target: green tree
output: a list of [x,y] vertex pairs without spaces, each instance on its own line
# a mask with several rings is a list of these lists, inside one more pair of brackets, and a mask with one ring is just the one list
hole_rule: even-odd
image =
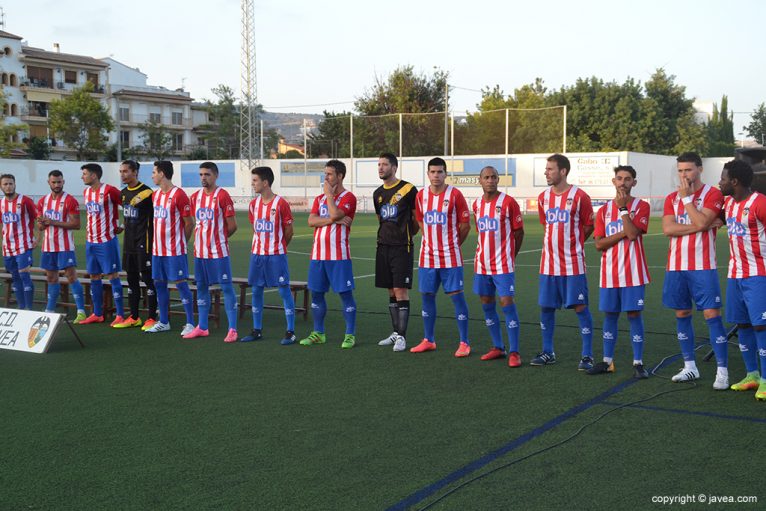
[[234,159],[239,157],[240,137],[240,109],[233,89],[226,85],[220,84],[210,90],[216,97],[214,101],[206,100],[206,106],[209,118],[209,123],[200,127],[203,132],[208,146],[209,157],[213,159]]
[[34,136],[27,140],[27,151],[31,159],[38,160],[48,160],[51,152],[51,148],[47,140],[43,138]]
[[743,128],[749,136],[753,138],[763,146],[766,138],[766,103],[761,103],[753,112],[751,115],[751,122]]
[[308,158],[315,158],[326,156],[333,158],[346,158],[350,157],[350,123],[349,118],[353,113],[345,111],[336,113],[336,112],[323,111],[324,118],[319,122],[316,130],[308,134]]
[[5,110],[5,106],[7,103],[5,95],[1,86],[0,88],[0,157],[8,157],[14,149],[18,149],[23,148],[23,144],[13,141],[18,135],[20,133],[28,129],[28,126],[24,124],[7,124],[5,121],[5,116],[3,113]]
[[668,153],[673,154],[678,154],[689,151],[696,152],[701,155],[707,155],[709,146],[709,138],[706,126],[695,119],[695,115],[693,111],[689,111],[676,121],[676,127],[678,135],[678,140]]
[[163,160],[172,154],[172,147],[173,135],[163,124],[147,121],[140,126],[142,132],[139,136],[143,144],[143,150],[145,154],[157,160]]
[[644,86],[646,91],[646,118],[652,122],[646,123],[646,129],[644,151],[659,154],[675,154],[674,147],[681,142],[681,130],[691,128],[690,121],[688,114],[693,112],[693,99],[686,98],[686,88],[675,83],[675,75],[668,75],[663,68],[658,68]]
[[49,124],[52,131],[69,147],[75,149],[78,161],[89,157],[96,157],[106,150],[107,134],[114,129],[113,122],[105,106],[91,95],[94,89],[92,82],[86,82],[82,87],[73,89],[72,94],[60,100],[54,100],[51,104],[49,111]]
[[733,113],[728,110],[728,99],[726,95],[723,95],[721,102],[720,112],[717,103],[713,107],[713,113],[711,118],[707,125],[707,130],[709,142],[706,156],[719,157],[733,156],[735,148],[733,120]]

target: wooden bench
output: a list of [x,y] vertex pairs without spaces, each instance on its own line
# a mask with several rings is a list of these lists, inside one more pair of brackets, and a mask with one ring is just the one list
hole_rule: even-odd
[[[304,321],[308,317],[309,305],[309,295],[307,282],[291,280],[289,285],[296,305],[295,311],[303,314]],[[246,294],[250,287],[247,278],[232,278],[232,283],[240,288],[239,305],[239,318],[242,318],[245,310],[250,308],[247,302]],[[270,305],[264,304],[264,309],[282,310],[285,308],[281,305]],[[298,293],[303,292],[302,307],[298,305]]]

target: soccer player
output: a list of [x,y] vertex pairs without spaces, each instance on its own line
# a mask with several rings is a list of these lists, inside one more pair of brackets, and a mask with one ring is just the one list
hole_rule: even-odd
[[560,308],[574,309],[579,323],[582,343],[581,358],[577,370],[586,371],[593,367],[592,350],[592,317],[588,307],[588,288],[585,263],[584,244],[593,231],[593,211],[590,197],[581,189],[567,182],[571,167],[569,159],[562,154],[553,154],[546,160],[545,175],[549,187],[538,196],[538,210],[540,222],[544,227],[544,236],[540,269],[538,302],[541,308],[542,351],[531,361],[531,365],[540,366],[556,363],[554,347],[555,313]]
[[152,199],[154,210],[154,236],[152,254],[152,276],[157,294],[159,321],[145,331],[147,333],[156,333],[170,330],[169,313],[169,297],[168,282],[175,283],[181,297],[181,301],[186,315],[186,323],[181,332],[182,337],[194,330],[192,294],[187,281],[188,277],[187,242],[194,229],[189,199],[183,190],[172,183],[174,171],[172,161],[155,161],[151,181],[160,188],[153,192]]
[[446,162],[441,158],[436,157],[428,161],[427,172],[430,186],[419,191],[416,200],[416,216],[422,235],[418,272],[419,290],[422,295],[422,315],[424,323],[424,339],[409,351],[417,353],[435,350],[436,297],[440,284],[453,301],[460,340],[455,356],[460,358],[469,356],[471,350],[468,335],[468,309],[463,290],[463,265],[460,247],[465,240],[470,230],[470,213],[464,197],[458,189],[446,184]]
[[39,200],[37,206],[37,222],[43,238],[41,260],[41,266],[46,272],[48,291],[46,311],[54,313],[60,292],[59,272],[63,271],[71,288],[77,311],[77,315],[73,323],[77,324],[86,319],[83,288],[77,276],[76,268],[77,264],[73,234],[73,230],[79,230],[81,226],[79,204],[75,197],[65,192],[63,173],[59,170],[51,170],[48,175],[48,182],[51,192]]
[[[123,205],[124,230],[123,247],[123,266],[127,273],[129,303],[131,314],[121,323],[116,324],[115,328],[141,327],[143,331],[153,326],[157,319],[157,297],[152,277],[151,254],[153,239],[153,218],[152,189],[138,179],[140,164],[133,160],[124,160],[119,167],[121,182],[126,185],[121,191],[121,201]],[[139,314],[139,308],[142,294],[141,289],[141,281],[146,285],[148,302],[148,319],[143,324]]]
[[695,345],[692,321],[692,307],[695,303],[698,310],[703,310],[718,368],[713,388],[717,390],[728,390],[727,347],[727,337],[720,314],[721,300],[719,280],[716,268],[716,228],[713,224],[722,210],[723,198],[719,190],[703,183],[701,177],[703,170],[701,158],[696,153],[688,152],[677,157],[678,190],[668,195],[665,200],[662,224],[664,234],[670,238],[668,260],[663,287],[663,306],[676,310],[677,334],[684,360],[684,367],[670,379],[675,382],[691,381],[701,377],[695,362]]
[[210,306],[210,298],[209,285],[219,284],[223,292],[225,309],[229,328],[223,342],[237,342],[237,301],[232,282],[232,273],[229,252],[228,238],[236,232],[237,227],[233,202],[227,191],[216,184],[219,173],[217,165],[210,161],[200,164],[199,173],[202,188],[191,195],[192,216],[196,219],[195,234],[195,278],[197,286],[197,300],[199,324],[190,332],[183,336],[187,339],[209,336],[208,321]]
[[631,190],[637,184],[635,168],[625,165],[615,167],[612,182],[616,190],[615,197],[600,208],[596,217],[594,235],[596,247],[601,253],[599,309],[605,313],[603,329],[603,361],[596,364],[588,371],[590,375],[615,372],[613,359],[618,330],[618,319],[621,312],[627,312],[633,349],[634,378],[641,379],[649,378],[643,366],[644,326],[641,312],[644,307],[645,286],[650,280],[643,244],[642,236],[647,232],[650,212],[650,207],[647,202],[631,196]]
[[[737,324],[740,349],[747,373],[744,379],[732,385],[730,389],[738,391],[756,390],[755,399],[766,400],[766,313],[766,295],[763,291],[766,285],[766,196],[750,189],[753,178],[753,170],[749,164],[740,160],[732,160],[724,165],[719,184],[722,194],[727,196],[724,205],[725,218],[729,237],[730,255],[728,268],[726,320]],[[760,358],[760,375],[758,371],[758,358]]]
[[396,178],[398,159],[391,153],[382,153],[378,160],[378,175],[384,183],[373,192],[373,201],[379,224],[377,238],[375,287],[388,289],[390,311],[394,333],[377,343],[382,346],[393,345],[393,351],[400,352],[406,350],[406,334],[409,316],[409,290],[412,286],[413,248],[413,236],[418,232],[418,225],[414,218],[415,202],[418,190],[410,183]]
[[345,163],[334,159],[326,163],[323,189],[324,193],[318,196],[314,200],[308,221],[309,226],[314,228],[314,240],[308,274],[308,287],[311,291],[314,328],[307,338],[301,340],[300,344],[306,346],[325,343],[324,321],[327,310],[324,294],[331,288],[341,297],[346,328],[341,348],[350,350],[355,344],[356,304],[353,297],[354,281],[348,238],[351,226],[356,210],[356,197],[342,185],[346,172]]
[[295,304],[290,288],[290,278],[287,253],[287,248],[293,236],[293,219],[290,206],[285,199],[275,194],[271,188],[274,181],[274,175],[271,167],[257,167],[252,170],[252,188],[258,196],[251,201],[249,208],[249,218],[253,231],[248,282],[252,289],[252,306],[253,328],[251,334],[241,339],[243,343],[262,339],[262,325],[264,294],[264,287],[276,287],[282,299],[286,318],[286,332],[280,344],[287,345],[295,343]]
[[84,191],[84,199],[87,216],[86,225],[86,270],[90,275],[93,312],[89,317],[79,322],[79,325],[104,322],[103,309],[103,291],[102,276],[106,275],[110,283],[116,309],[116,316],[110,326],[114,326],[124,321],[123,297],[121,281],[119,275],[121,268],[119,245],[116,235],[123,231],[118,225],[118,208],[121,204],[119,190],[113,186],[100,183],[103,172],[101,165],[89,163],[82,166],[82,180],[86,187]]
[[480,298],[493,346],[486,354],[482,355],[481,360],[492,360],[506,357],[506,350],[501,331],[495,296],[499,294],[509,340],[508,361],[509,367],[521,367],[521,358],[519,352],[519,319],[516,306],[514,302],[515,284],[514,261],[519,252],[524,236],[523,223],[519,206],[514,198],[498,190],[499,176],[497,169],[489,165],[481,170],[479,180],[484,194],[475,200],[472,207],[478,234],[478,240],[474,263],[474,275],[473,290]]
[[36,244],[36,240],[34,236],[34,223],[37,213],[34,202],[29,197],[16,193],[16,184],[14,174],[1,174],[0,183],[4,196],[0,203],[0,211],[2,215],[3,231],[2,247],[5,267],[12,277],[12,284],[19,308],[31,310],[33,305],[34,289],[29,271],[33,263],[33,250]]

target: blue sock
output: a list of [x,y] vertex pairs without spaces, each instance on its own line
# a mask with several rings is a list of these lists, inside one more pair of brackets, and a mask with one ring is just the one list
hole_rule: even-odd
[[48,289],[47,300],[46,311],[55,311],[60,291],[60,283],[48,283]]
[[455,309],[455,315],[457,322],[460,341],[469,344],[468,333],[468,308],[464,293],[460,292],[451,296]]
[[505,347],[502,337],[499,321],[499,316],[496,309],[495,302],[482,304],[482,308],[484,312],[486,326],[488,327],[492,343],[494,347],[504,351]]
[[290,290],[289,286],[279,286],[279,293],[281,298],[282,298],[287,326],[287,331],[294,332],[295,326],[295,305],[293,296]]
[[84,311],[84,293],[83,288],[79,280],[75,280],[70,286],[72,294],[76,305],[77,311]]
[[237,329],[237,300],[232,283],[230,281],[225,283],[221,283],[221,287],[224,297],[224,308],[226,313],[229,329]]
[[159,322],[165,324],[169,324],[169,292],[166,281],[155,281],[154,282],[158,305]]
[[644,324],[642,316],[638,315],[637,317],[628,317],[630,328],[630,332],[632,343],[634,361],[642,361],[644,345]]
[[209,286],[205,283],[197,282],[197,302],[199,325],[198,325],[201,330],[208,330],[209,326],[208,322],[210,307],[210,297]]
[[424,339],[435,343],[435,339],[434,335],[437,309],[436,311],[436,298],[434,294],[430,293],[424,293],[422,296],[422,315],[424,323]]
[[555,310],[554,308],[543,307],[541,310],[541,320],[540,320],[543,344],[542,349],[544,353],[554,353]]
[[592,352],[593,322],[591,314],[588,307],[586,307],[580,312],[576,312],[581,330],[582,348],[582,357],[592,357]]
[[116,311],[117,316],[124,316],[123,293],[122,285],[120,278],[114,278],[109,281],[111,285]]
[[606,312],[604,319],[602,336],[603,344],[603,355],[605,359],[613,360],[617,337],[618,335],[618,325],[619,313],[614,313]]
[[324,321],[327,311],[327,307],[324,295],[324,292],[312,292],[312,311],[314,327],[314,331],[321,333],[324,333]]
[[689,362],[695,362],[694,345],[694,333],[692,321],[692,315],[681,318],[677,317],[677,335],[684,361]]
[[14,271],[16,272],[12,272],[12,288],[16,297],[18,309],[26,309],[26,303],[24,291],[24,286],[19,271]]
[[252,286],[252,308],[251,308],[253,323],[253,329],[258,330],[262,330],[263,307],[264,301],[264,288],[259,286]]
[[762,379],[766,378],[766,330],[759,331],[755,331],[755,335],[757,347],[760,361],[761,373],[761,377]]
[[33,307],[34,293],[34,288],[30,273],[28,272],[20,272],[21,280],[23,284],[25,307],[26,309],[31,310]]
[[728,363],[728,347],[727,336],[721,316],[717,316],[717,317],[706,320],[709,330],[711,344],[716,357],[717,365],[719,367],[727,367]]
[[343,309],[343,314],[346,325],[346,334],[355,335],[356,307],[356,303],[354,299],[352,291],[348,291],[340,293]]
[[758,370],[758,358],[756,336],[754,329],[750,327],[748,328],[739,328],[738,330],[739,346],[746,370],[749,373],[754,372]]
[[178,290],[181,297],[181,301],[186,315],[186,324],[194,324],[193,305],[193,296],[187,281],[180,281],[176,283],[176,287]]
[[103,316],[103,285],[102,280],[91,280],[91,292],[93,307],[93,314],[97,316]]
[[519,352],[519,334],[520,330],[519,319],[516,305],[513,303],[509,305],[502,307],[503,312],[505,317],[505,321],[509,340],[509,352]]

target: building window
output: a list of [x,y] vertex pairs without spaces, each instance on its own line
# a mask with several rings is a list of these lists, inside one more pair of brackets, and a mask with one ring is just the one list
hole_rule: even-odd
[[72,84],[76,84],[77,82],[77,76],[76,71],[66,70],[65,73],[65,83]]
[[33,66],[27,66],[27,76],[31,85],[41,87],[52,87],[53,81],[53,69]]
[[121,131],[120,134],[121,147],[124,149],[130,147],[130,132],[128,131]]
[[159,113],[150,113],[149,116],[149,122],[153,124],[161,124],[161,114]]
[[171,120],[173,125],[182,125],[183,123],[183,116],[182,112],[172,112],[172,118]]
[[179,134],[174,134],[173,139],[173,144],[172,149],[175,151],[181,151],[183,148],[183,133],[177,133]]
[[9,114],[13,117],[19,116],[18,115],[18,108],[16,104],[11,104],[11,110],[10,108],[11,114]]
[[3,54],[6,56],[11,56],[12,52],[11,48],[6,46],[6,47],[3,48]]
[[31,125],[29,128],[29,134],[30,138],[32,137],[36,137],[44,139],[48,139],[47,130],[47,126]]
[[11,74],[10,77],[10,86],[15,87],[17,87],[18,86],[18,82],[17,77],[15,74]]
[[95,89],[98,89],[99,83],[98,74],[96,73],[87,73],[87,75],[86,79],[94,85]]
[[119,110],[119,117],[120,121],[129,122],[130,122],[130,109],[127,107],[120,107]]
[[8,85],[9,83],[9,78],[7,73],[2,73],[2,85]]

